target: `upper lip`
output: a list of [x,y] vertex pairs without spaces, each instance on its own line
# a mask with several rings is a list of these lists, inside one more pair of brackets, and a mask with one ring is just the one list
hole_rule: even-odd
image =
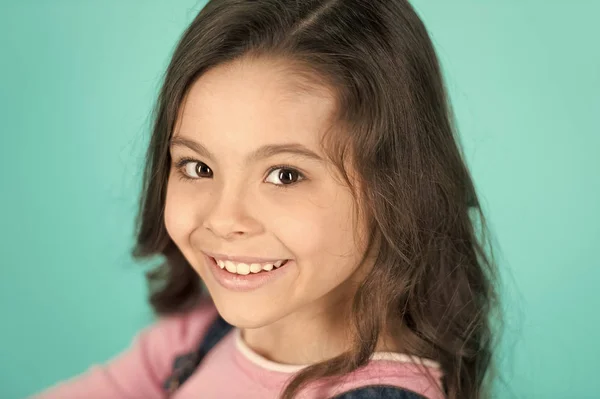
[[276,262],[280,260],[285,260],[288,258],[265,258],[242,256],[234,256],[222,254],[203,251],[206,255],[213,258],[217,260],[221,260],[225,261],[228,260],[236,262],[247,263],[272,263]]

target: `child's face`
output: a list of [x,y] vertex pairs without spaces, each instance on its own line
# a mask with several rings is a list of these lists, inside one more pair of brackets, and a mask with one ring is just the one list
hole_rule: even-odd
[[[195,180],[181,180],[177,167],[172,166],[167,188],[165,223],[170,236],[205,283],[220,313],[231,323],[244,328],[262,327],[297,312],[318,312],[339,300],[346,301],[353,292],[351,281],[358,279],[364,267],[358,268],[364,245],[355,241],[355,233],[365,227],[354,219],[354,201],[349,189],[343,185],[319,148],[319,141],[334,108],[334,98],[325,90],[317,94],[290,94],[286,87],[290,82],[287,74],[271,63],[254,61],[229,68],[221,66],[207,72],[193,85],[181,108],[173,136],[203,145],[214,157],[207,157],[182,144],[171,146],[173,164],[184,158],[192,158],[179,170]],[[233,256],[291,260],[279,268],[246,275],[233,274],[207,260],[203,252],[217,253]],[[301,155],[281,153],[269,157],[246,160],[257,148],[273,144],[293,144],[302,146],[321,157],[322,161]],[[284,163],[296,170],[270,168]]]

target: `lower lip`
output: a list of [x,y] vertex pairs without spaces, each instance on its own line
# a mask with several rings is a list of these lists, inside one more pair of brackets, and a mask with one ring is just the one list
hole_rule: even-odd
[[293,260],[288,260],[286,264],[278,268],[275,268],[268,272],[263,271],[258,273],[251,273],[247,275],[243,275],[231,273],[226,270],[219,267],[212,257],[204,255],[206,264],[209,268],[212,274],[218,283],[225,288],[232,291],[242,292],[255,290],[284,276]]

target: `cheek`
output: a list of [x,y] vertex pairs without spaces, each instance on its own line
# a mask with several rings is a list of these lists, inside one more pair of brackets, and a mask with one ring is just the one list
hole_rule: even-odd
[[187,198],[191,198],[183,192],[180,185],[175,182],[167,184],[167,190],[165,206],[164,219],[166,229],[169,235],[177,245],[181,247],[187,245],[189,235],[196,228],[195,224],[197,219],[194,212],[197,204]]
[[351,199],[340,195],[317,202],[306,203],[279,215],[273,215],[272,222],[269,228],[292,253],[299,260],[303,275],[312,279],[314,273],[322,273],[342,274],[351,273],[356,265],[358,248],[355,242],[355,233],[356,229],[353,214],[354,209]]

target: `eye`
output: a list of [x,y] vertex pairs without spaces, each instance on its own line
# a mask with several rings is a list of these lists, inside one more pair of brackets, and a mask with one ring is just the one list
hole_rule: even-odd
[[[266,181],[270,182],[279,187],[285,188],[305,179],[302,173],[301,173],[295,169],[285,165],[281,165],[273,167],[269,170],[269,174]],[[283,183],[277,183],[273,181],[269,181],[269,177],[275,176],[275,179]]]
[[185,179],[194,180],[202,178],[210,178],[212,174],[212,170],[205,163],[188,158],[184,158],[176,163],[176,168],[178,171],[181,178]]
[[[288,165],[277,165],[269,169],[266,181],[274,185],[279,188],[288,188],[297,183],[306,179],[306,177],[300,172],[294,168]],[[184,180],[198,180],[204,178],[211,178],[213,173],[210,167],[209,167],[203,162],[190,158],[183,158],[175,163],[175,167],[180,178]]]

